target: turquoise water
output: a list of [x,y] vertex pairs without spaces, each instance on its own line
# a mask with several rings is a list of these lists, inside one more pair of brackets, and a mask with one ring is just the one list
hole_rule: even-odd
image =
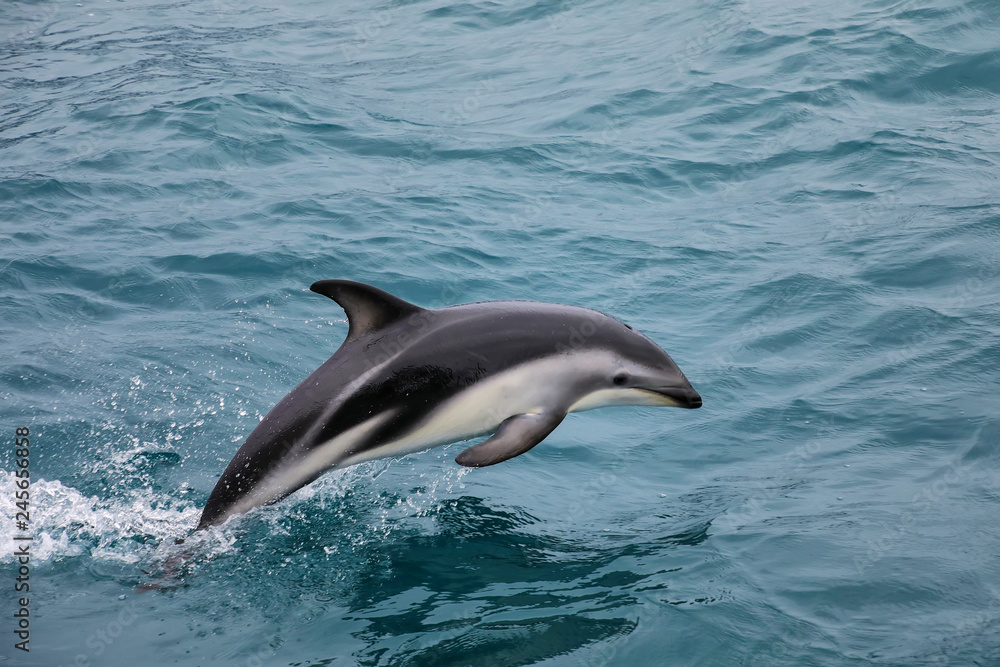
[[[9,1],[0,8],[0,314],[2,419],[0,661],[21,665],[987,665],[1000,664],[1000,438],[997,367],[1000,356],[1000,6],[993,0],[851,0],[800,7],[772,0],[719,2],[315,2]],[[134,589],[178,550],[226,463],[266,411],[337,348],[348,328],[341,309],[306,288],[322,278],[361,279],[428,308],[486,299],[534,299],[587,306],[617,315],[667,348],[706,401],[701,411],[614,407],[570,416],[540,447],[496,467],[469,471],[452,463],[462,444],[331,473],[291,498],[199,537],[177,588],[140,595]],[[31,653],[14,650],[14,431],[31,429]]]

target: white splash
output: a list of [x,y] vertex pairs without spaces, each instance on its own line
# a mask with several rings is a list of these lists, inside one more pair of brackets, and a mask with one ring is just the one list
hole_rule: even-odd
[[0,532],[0,562],[12,560],[16,535],[32,535],[31,556],[35,562],[88,554],[97,559],[133,563],[145,557],[162,541],[186,535],[197,522],[200,510],[189,502],[175,500],[147,489],[135,490],[124,497],[105,500],[88,496],[59,482],[40,479],[31,480],[28,530],[22,531],[17,529],[16,483],[17,479],[12,472],[0,471],[0,518],[3,528]]

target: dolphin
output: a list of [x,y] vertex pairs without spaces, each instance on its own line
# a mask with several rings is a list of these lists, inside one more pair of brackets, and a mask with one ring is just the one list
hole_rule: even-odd
[[344,280],[320,280],[309,289],[336,301],[346,312],[350,330],[335,354],[282,399],[249,435],[219,479],[206,504],[197,529],[201,530],[259,506],[275,503],[329,471],[385,457],[402,455],[491,433],[491,437],[462,451],[455,460],[460,465],[474,467],[490,466],[525,453],[548,436],[570,412],[615,405],[642,405],[699,408],[703,401],[671,357],[654,342],[625,323],[597,311],[581,307],[529,301],[492,301],[425,310],[370,285]]

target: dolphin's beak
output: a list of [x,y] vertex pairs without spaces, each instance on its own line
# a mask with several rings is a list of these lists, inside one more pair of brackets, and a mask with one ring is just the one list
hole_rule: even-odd
[[702,405],[702,400],[700,394],[689,385],[684,386],[666,386],[646,389],[667,398],[672,404],[678,407],[691,409],[700,408]]

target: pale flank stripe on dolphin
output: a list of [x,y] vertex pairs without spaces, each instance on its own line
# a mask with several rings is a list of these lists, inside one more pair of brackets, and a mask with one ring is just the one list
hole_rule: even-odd
[[570,406],[552,405],[552,397],[565,379],[556,372],[570,364],[582,373],[594,372],[594,365],[615,363],[614,354],[586,352],[539,359],[521,364],[488,379],[481,380],[460,392],[433,411],[429,416],[403,437],[371,449],[359,452],[337,463],[335,467],[344,467],[365,461],[417,452],[442,444],[465,440],[494,432],[505,419],[518,414],[579,411],[618,404],[635,404],[638,399],[649,405],[667,405],[670,400],[650,392],[632,389],[602,389],[586,395]]
[[226,510],[223,516],[227,517],[236,514],[242,514],[257,506],[266,504],[281,495],[298,489],[304,482],[335,465],[345,452],[383,424],[397,412],[393,410],[387,410],[347,430],[318,447],[313,449],[300,460],[278,468],[272,473],[267,475],[249,492]]
[[339,392],[332,397],[328,406],[321,415],[301,438],[301,442],[314,442],[316,437],[346,400],[369,381],[376,374],[406,351],[402,348],[352,381],[344,385]]

